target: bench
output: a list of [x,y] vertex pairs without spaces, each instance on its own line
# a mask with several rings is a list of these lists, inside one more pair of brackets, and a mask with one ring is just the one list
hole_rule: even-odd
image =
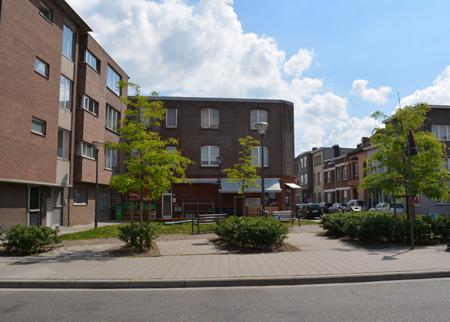
[[[284,210],[286,211],[272,211],[272,218],[276,219],[282,222],[291,222],[292,227],[294,223],[294,220],[297,218],[293,215],[293,211],[289,210]],[[299,227],[300,225],[300,218],[299,220]]]
[[200,232],[200,225],[202,224],[217,223],[217,222],[226,218],[227,214],[196,214],[192,219],[192,234],[194,234],[194,227],[196,224],[197,228],[197,234],[201,233]]

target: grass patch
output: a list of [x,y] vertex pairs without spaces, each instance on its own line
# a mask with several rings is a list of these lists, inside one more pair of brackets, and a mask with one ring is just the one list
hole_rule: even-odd
[[[84,240],[88,239],[111,238],[118,238],[119,234],[118,228],[124,225],[112,225],[91,229],[85,231],[61,235],[61,240]],[[192,229],[190,223],[166,225],[162,223],[157,223],[160,227],[159,231],[160,235],[165,234],[190,234]],[[200,232],[214,232],[216,225],[214,224],[205,224],[200,226]],[[194,225],[194,232],[198,231]]]

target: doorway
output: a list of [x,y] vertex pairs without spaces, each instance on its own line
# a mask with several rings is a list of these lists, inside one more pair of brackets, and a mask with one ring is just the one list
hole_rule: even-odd
[[49,192],[47,199],[46,208],[47,208],[46,215],[46,225],[50,227],[61,226],[62,224],[62,188],[53,188],[48,190]]
[[166,219],[172,218],[172,194],[170,193],[164,193],[162,197],[162,218],[168,218]]
[[41,187],[37,186],[29,186],[28,189],[28,218],[27,222],[29,226],[33,226],[40,225],[41,223]]

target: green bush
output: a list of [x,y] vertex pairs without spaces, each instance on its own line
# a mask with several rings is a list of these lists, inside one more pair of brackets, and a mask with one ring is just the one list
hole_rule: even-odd
[[158,237],[159,233],[159,225],[155,223],[148,222],[138,223],[134,222],[129,224],[125,225],[119,227],[119,239],[125,242],[127,248],[132,248],[136,251],[142,252],[152,247],[152,241]]
[[216,232],[220,239],[227,245],[245,249],[270,249],[281,244],[283,240],[287,237],[288,229],[286,225],[272,218],[258,217],[238,217],[232,216],[220,221],[217,225]]
[[[404,243],[409,241],[410,231],[410,226],[406,215],[400,215],[394,216],[393,214],[380,212],[360,212],[356,213],[345,213],[329,214],[322,217],[321,225],[326,231],[328,235],[339,237],[347,237],[351,239],[356,239],[367,242],[386,243]],[[439,242],[446,242],[449,235],[450,225],[450,216],[439,216],[436,218],[418,215],[415,221],[415,242],[419,244],[427,244]]]
[[37,226],[27,226],[19,224],[20,225],[15,225],[6,230],[4,237],[6,244],[6,250],[10,252],[15,252],[21,254],[31,254],[42,250],[46,246],[52,246],[61,241],[58,235],[59,229],[57,228],[53,229],[49,227]]

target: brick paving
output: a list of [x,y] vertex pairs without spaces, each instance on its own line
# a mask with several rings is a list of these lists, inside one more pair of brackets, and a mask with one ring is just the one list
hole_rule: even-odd
[[[79,246],[78,253],[73,248],[69,255],[63,252],[26,257],[0,257],[0,280],[132,280],[175,280],[229,278],[268,277],[315,276],[391,273],[446,271],[450,270],[450,253],[445,251],[445,246],[420,247],[411,251],[407,247],[365,248],[349,243],[321,236],[320,229],[308,227],[308,229],[293,231],[288,238],[288,242],[298,247],[301,251],[289,252],[249,254],[218,253],[207,238],[196,238],[185,241],[185,246],[182,240],[167,240],[158,243],[161,253],[167,256],[153,257],[119,257],[103,256],[101,252],[118,245],[102,246],[97,253],[84,246]],[[202,254],[188,255],[169,255],[181,253],[184,248],[185,253],[190,253],[194,249]],[[82,257],[83,252],[88,255]]]

